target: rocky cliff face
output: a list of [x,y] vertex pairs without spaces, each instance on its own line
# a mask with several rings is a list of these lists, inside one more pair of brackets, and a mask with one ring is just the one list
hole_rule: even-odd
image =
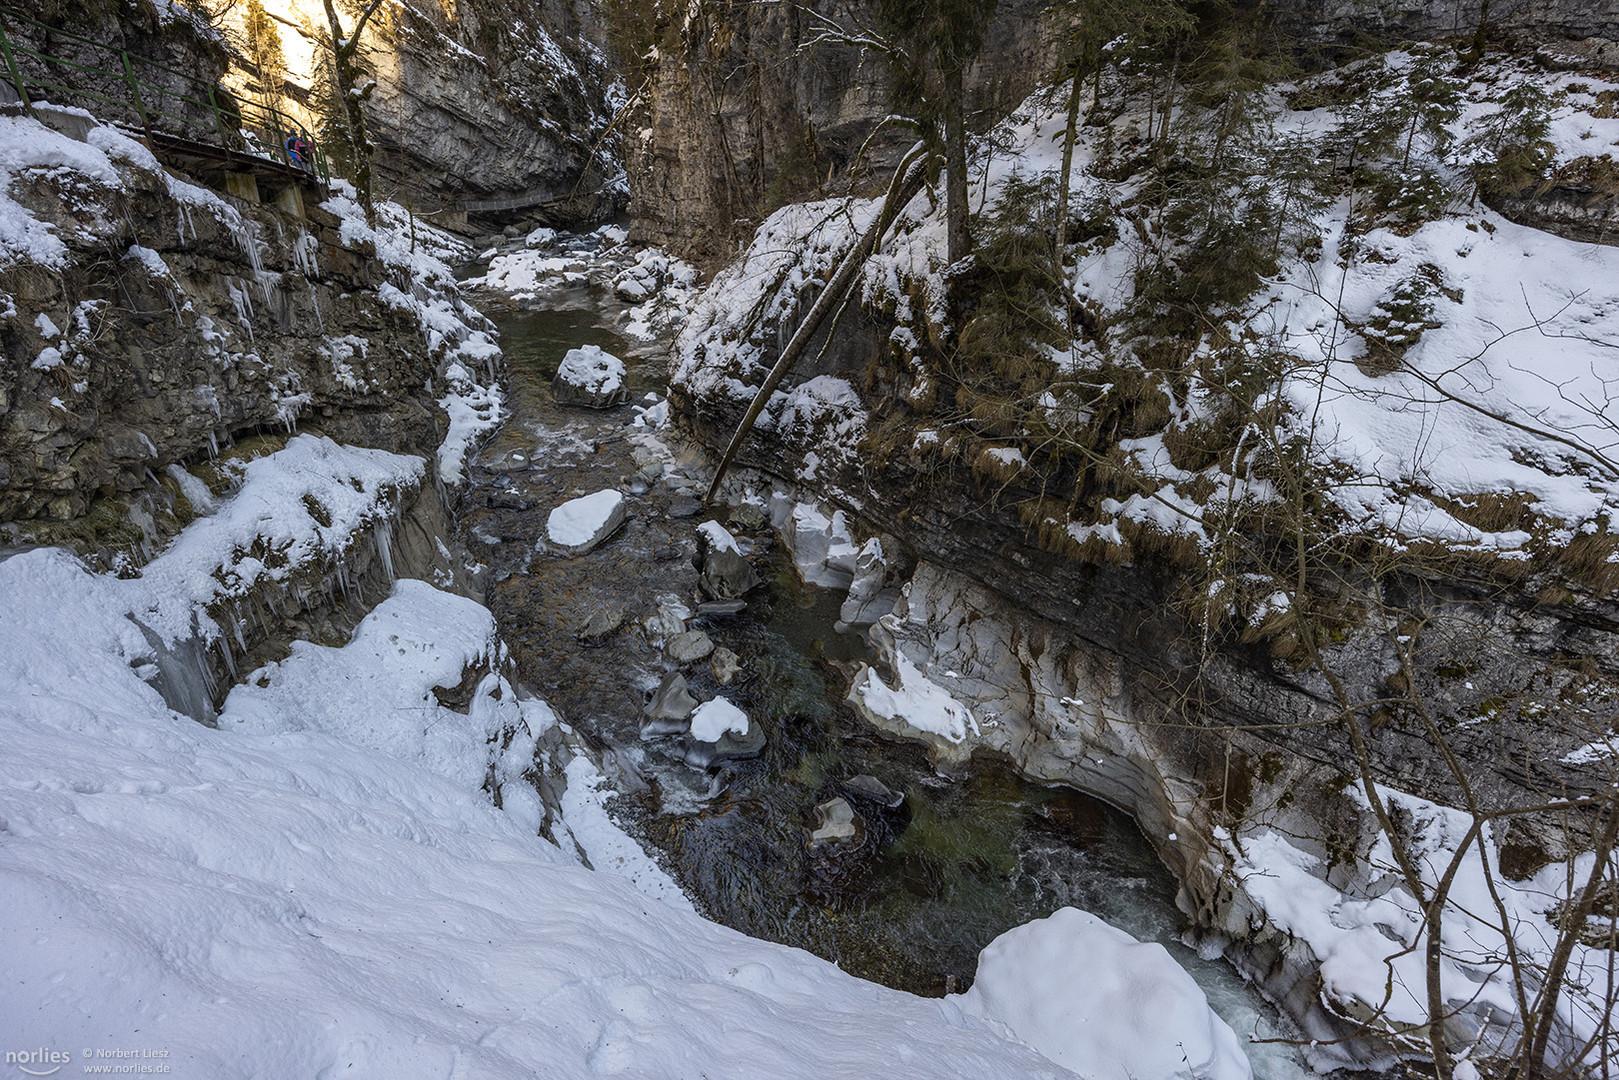
[[[379,83],[370,110],[379,152],[378,168],[426,208],[529,194],[535,199],[562,199],[577,186],[586,193],[598,190],[619,172],[620,150],[608,130],[620,90],[603,48],[603,35],[592,5],[558,0],[534,4],[505,0],[467,0],[449,5],[406,5],[389,10],[366,40],[365,61]],[[291,0],[287,11],[312,55],[319,48],[308,40],[306,26],[324,27],[320,3]]]
[[[608,132],[622,90],[604,50],[604,35],[592,4],[554,0],[532,5],[508,0],[466,0],[460,4],[384,5],[362,34],[362,64],[377,81],[368,107],[380,189],[423,211],[456,210],[462,203],[514,199],[526,205],[564,199],[575,191],[601,198],[552,210],[557,219],[609,211],[623,200],[618,134]],[[264,5],[280,43],[278,71],[261,72],[245,57],[242,5],[175,7],[93,5],[40,13],[46,24],[155,62],[134,64],[152,106],[190,121],[154,120],[155,126],[211,141],[218,125],[201,98],[216,81],[230,92],[217,95],[279,110],[290,124],[317,135],[332,110],[325,8],[318,0],[270,0]],[[10,31],[30,49],[113,74],[106,76],[18,55],[24,78],[69,85],[99,98],[48,93],[60,103],[85,106],[113,121],[140,127],[117,52],[19,23]],[[203,82],[191,85],[176,72],[187,72]],[[341,147],[331,147],[341,168]],[[354,18],[343,8],[346,29]]]
[[[166,173],[141,145],[106,127],[69,124],[78,140],[15,114],[0,118],[0,137],[7,145],[6,245],[0,264],[0,483],[0,526],[9,542],[64,543],[105,567],[133,573],[165,541],[240,480],[236,463],[277,450],[295,430],[429,461],[423,480],[392,492],[388,513],[365,527],[388,530],[380,551],[362,545],[342,561],[314,566],[313,577],[277,578],[282,595],[253,600],[296,620],[300,610],[332,626],[353,622],[398,569],[468,590],[474,583],[434,539],[448,535],[440,472],[453,476],[467,441],[498,417],[498,396],[474,381],[499,357],[481,317],[458,301],[446,270],[425,249],[440,239],[421,229],[418,252],[386,206],[381,229],[369,231],[351,201],[338,197],[317,208],[311,188],[303,216],[226,197]],[[336,609],[305,601],[336,598]]]
[[[635,241],[658,245],[710,266],[731,255],[767,212],[787,202],[866,187],[881,179],[915,138],[908,127],[879,125],[890,114],[888,73],[882,56],[841,44],[821,41],[826,24],[797,6],[732,2],[693,5],[693,17],[639,42],[651,57],[630,80],[640,85],[639,133],[628,140],[627,161]],[[1000,3],[981,58],[968,76],[968,123],[986,129],[1031,91],[1053,61],[1043,4],[1027,0]],[[870,17],[872,6],[823,3],[812,6],[818,14],[851,24]],[[869,139],[869,158],[860,156]]]

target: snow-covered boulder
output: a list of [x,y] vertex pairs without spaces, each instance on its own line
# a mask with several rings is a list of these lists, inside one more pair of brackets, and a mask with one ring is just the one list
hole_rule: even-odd
[[626,519],[626,500],[622,493],[613,489],[605,489],[566,502],[551,511],[547,521],[547,537],[551,545],[570,555],[585,554],[597,547],[621,527]]
[[691,741],[686,754],[686,763],[703,769],[719,761],[755,757],[764,747],[766,738],[762,727],[751,719],[746,712],[724,697],[717,697],[702,704],[691,714],[689,732]]
[[950,997],[967,1013],[999,1021],[1049,1059],[1094,1080],[1252,1080],[1252,1069],[1235,1032],[1209,1008],[1204,992],[1160,944],[1142,942],[1090,913],[1064,907],[1051,915],[1005,932],[981,951],[974,984],[966,993]]
[[597,346],[587,344],[572,349],[564,356],[553,382],[553,395],[559,404],[606,408],[627,402],[626,369],[623,361]]

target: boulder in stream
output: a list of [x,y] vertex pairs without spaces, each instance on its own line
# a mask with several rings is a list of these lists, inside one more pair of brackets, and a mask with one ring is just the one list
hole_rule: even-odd
[[712,667],[714,676],[717,682],[722,685],[729,685],[741,670],[740,660],[736,653],[726,647],[717,647],[712,657]]
[[763,750],[766,740],[762,727],[726,698],[718,697],[699,706],[692,714],[690,724],[690,740],[685,757],[687,763],[695,767],[706,768],[718,762],[754,757]]
[[627,512],[625,496],[615,489],[605,489],[566,502],[551,511],[547,521],[547,537],[551,545],[570,555],[582,555],[596,548],[624,524]]
[[684,666],[701,660],[709,656],[715,649],[714,643],[707,634],[699,630],[688,630],[677,634],[669,640],[664,650],[667,657],[677,664]]
[[827,844],[857,843],[863,831],[863,824],[850,803],[842,797],[835,797],[815,807],[815,827],[809,832],[808,841],[812,847]]
[[587,344],[570,350],[564,357],[553,381],[553,395],[558,404],[605,408],[624,403],[628,397],[624,362],[596,346]]
[[689,728],[689,719],[700,703],[690,692],[686,679],[680,673],[670,673],[665,677],[645,709],[650,721],[641,730],[642,737],[652,737],[685,733]]
[[649,644],[660,649],[668,640],[686,631],[685,621],[691,617],[691,611],[681,601],[679,597],[672,594],[665,594],[659,597],[656,611],[643,621],[643,631]]
[[579,628],[576,635],[579,641],[588,646],[597,646],[603,643],[622,626],[626,616],[623,609],[616,606],[604,606],[596,609]]
[[719,522],[705,521],[698,528],[699,543],[702,550],[699,586],[705,596],[718,601],[738,599],[762,583],[743,553],[735,538]]

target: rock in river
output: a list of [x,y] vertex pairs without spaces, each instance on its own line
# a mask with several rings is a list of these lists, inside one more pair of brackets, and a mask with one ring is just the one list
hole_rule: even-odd
[[690,765],[705,768],[719,761],[755,757],[763,750],[766,740],[762,727],[750,719],[745,712],[724,697],[718,697],[699,706],[692,714],[690,730],[691,742],[687,749],[685,760]]
[[551,545],[571,555],[581,555],[593,550],[623,525],[626,517],[625,496],[617,490],[605,489],[595,493],[571,500],[554,509],[547,519],[547,536]]
[[675,635],[665,647],[665,652],[669,659],[680,665],[694,663],[707,657],[714,651],[714,643],[706,634],[699,630],[688,630]]
[[625,614],[622,608],[606,606],[596,609],[579,628],[576,635],[579,641],[588,646],[600,645],[623,625]]
[[688,721],[700,703],[690,692],[686,679],[680,673],[670,673],[665,677],[645,709],[650,721],[641,730],[643,738],[685,733],[689,726]]
[[559,404],[605,408],[621,404],[627,400],[628,393],[625,381],[625,365],[621,360],[596,346],[587,344],[570,350],[564,357],[553,381],[553,395]]

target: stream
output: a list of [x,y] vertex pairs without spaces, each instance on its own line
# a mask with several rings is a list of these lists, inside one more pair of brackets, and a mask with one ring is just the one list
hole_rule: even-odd
[[[1159,941],[1190,972],[1240,1038],[1284,1038],[1293,1030],[1231,966],[1181,943],[1187,920],[1175,907],[1176,884],[1128,815],[1075,791],[1030,784],[999,762],[975,760],[964,777],[937,776],[920,747],[880,736],[843,703],[849,663],[872,656],[862,637],[834,632],[842,594],[802,584],[767,524],[731,507],[697,508],[700,486],[650,428],[634,426],[646,394],[662,395],[665,346],[627,341],[614,332],[625,311],[604,289],[573,288],[524,305],[476,295],[499,329],[507,367],[510,418],[475,457],[461,515],[461,541],[490,567],[487,599],[524,680],[593,746],[620,795],[609,805],[622,826],[641,841],[709,917],[751,935],[807,949],[862,977],[930,997],[967,989],[979,950],[1006,930],[1069,905],[1089,910],[1144,940]],[[765,747],[757,757],[695,767],[680,737],[643,738],[644,705],[674,664],[649,642],[640,624],[663,604],[697,610],[696,526],[709,518],[727,524],[765,581],[740,615],[694,615],[688,624],[735,654],[741,671],[723,685],[710,658],[681,669],[698,700],[725,695],[765,729]],[[545,549],[545,516],[566,499],[612,486],[629,495],[629,520],[616,536],[585,556],[569,557]],[[549,385],[565,351],[581,344],[599,345],[628,364],[629,404],[602,410],[556,405]],[[831,859],[807,847],[817,805],[840,795],[860,810],[868,826],[856,849]],[[1272,1080],[1309,1074],[1297,1049],[1280,1042],[1247,1046],[1257,1077]],[[862,799],[855,776],[872,777],[905,800],[892,812]],[[623,625],[597,640],[580,640],[586,622],[608,625],[620,615]]]

